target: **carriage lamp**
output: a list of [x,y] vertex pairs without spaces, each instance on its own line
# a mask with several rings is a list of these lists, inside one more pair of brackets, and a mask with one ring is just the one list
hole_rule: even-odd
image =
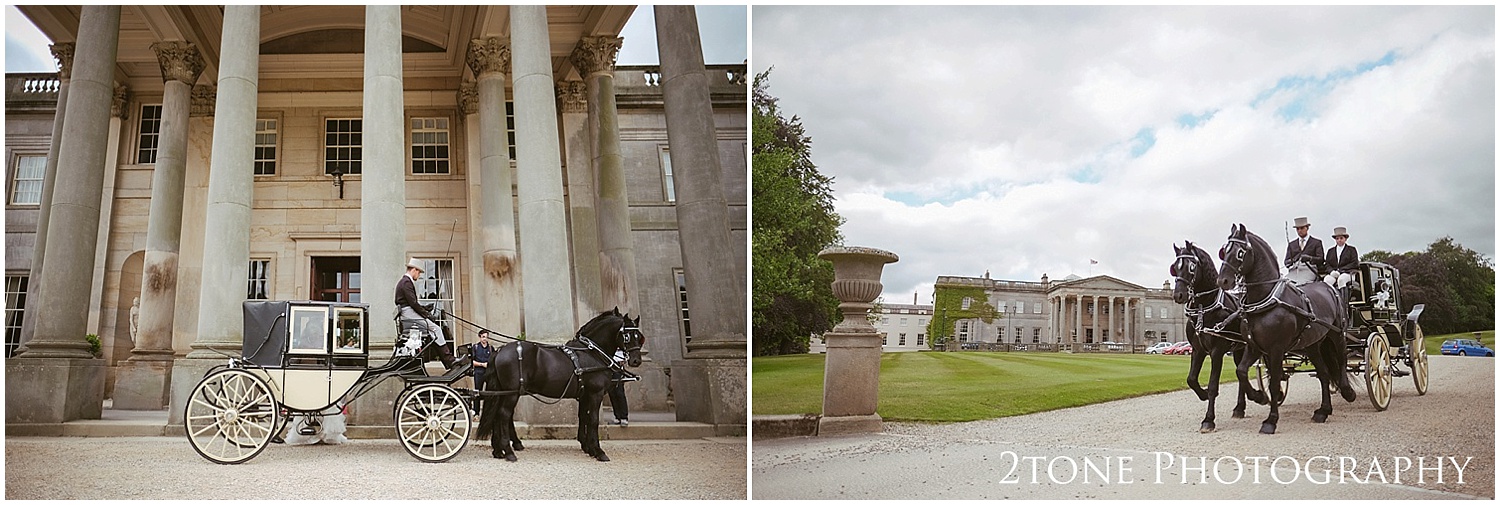
[[344,185],[343,176],[345,171],[342,164],[337,164],[333,167],[331,175],[333,176],[333,185],[338,188],[338,199],[344,199]]

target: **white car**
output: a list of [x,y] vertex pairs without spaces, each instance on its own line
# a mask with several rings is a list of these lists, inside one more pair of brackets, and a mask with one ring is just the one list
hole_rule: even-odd
[[1169,347],[1174,343],[1171,342],[1159,342],[1147,348],[1145,352],[1149,354],[1161,354],[1163,350]]

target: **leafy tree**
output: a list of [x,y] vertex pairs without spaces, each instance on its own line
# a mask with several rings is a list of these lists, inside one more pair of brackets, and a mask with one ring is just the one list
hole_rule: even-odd
[[797,117],[786,118],[769,92],[768,70],[754,77],[752,123],[752,257],[753,261],[752,334],[755,356],[806,352],[810,336],[828,331],[838,320],[838,302],[832,294],[833,269],[831,263],[816,257],[819,251],[842,240],[838,227],[844,220],[833,210],[832,178],[819,173],[810,158],[811,142]]
[[1362,255],[1362,261],[1376,261],[1389,264],[1400,270],[1402,311],[1407,311],[1417,304],[1427,305],[1419,321],[1426,334],[1440,334],[1493,329],[1495,304],[1494,272],[1491,260],[1457,243],[1450,237],[1443,237],[1429,245],[1426,251],[1395,254],[1378,250]]

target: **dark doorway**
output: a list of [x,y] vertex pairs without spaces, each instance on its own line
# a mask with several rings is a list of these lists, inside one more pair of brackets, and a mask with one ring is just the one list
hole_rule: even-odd
[[360,257],[312,257],[312,277],[310,299],[317,301],[360,303]]

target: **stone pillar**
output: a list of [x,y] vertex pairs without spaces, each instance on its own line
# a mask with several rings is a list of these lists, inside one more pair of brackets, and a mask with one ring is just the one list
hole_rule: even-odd
[[818,435],[828,435],[882,431],[882,421],[877,412],[880,361],[882,340],[879,333],[869,322],[867,316],[873,301],[882,291],[881,274],[885,264],[898,261],[897,255],[880,249],[835,246],[821,251],[818,256],[833,263],[835,278],[832,284],[833,295],[841,301],[839,308],[843,315],[843,320],[825,335],[827,345],[822,416],[819,420]]
[[103,186],[120,18],[120,6],[84,6],[81,12],[69,101],[63,121],[63,137],[58,149],[57,185],[67,190],[53,193],[45,252],[47,257],[39,278],[31,281],[47,286],[33,304],[38,313],[33,337],[26,352],[6,361],[6,423],[55,423],[101,416],[105,378],[104,361],[93,356],[85,337]]
[[130,410],[159,410],[168,404],[169,382],[173,361],[172,337],[177,287],[177,279],[186,165],[186,149],[192,88],[205,67],[197,46],[189,42],[166,41],[154,43],[149,47],[157,54],[164,82],[164,91],[160,139],[153,174],[146,247],[141,285],[138,331],[131,359],[119,369],[114,397],[114,408]]
[[1114,341],[1118,336],[1115,324],[1115,320],[1119,314],[1115,307],[1116,298],[1113,296],[1108,296],[1108,323],[1109,341]]
[[74,43],[51,44],[49,48],[58,63],[59,88],[49,149],[44,170],[43,185],[31,265],[28,277],[27,300],[32,300],[33,310],[24,310],[18,353],[23,352],[27,349],[25,345],[33,336],[36,317],[35,300],[39,299],[42,285],[39,281],[45,256],[45,250],[50,214],[50,209],[57,171],[60,144],[62,139],[65,114],[75,47]]
[[393,324],[386,324],[396,315],[395,284],[404,272],[407,259],[405,168],[406,153],[401,41],[402,29],[400,7],[395,5],[366,5],[363,106],[363,133],[360,240],[361,300],[370,306],[369,316],[382,324],[370,324],[370,338],[373,348],[390,349],[394,344],[397,330]]
[[592,168],[593,150],[590,132],[586,86],[583,82],[574,80],[558,83],[556,94],[562,122],[562,134],[565,147],[565,170],[567,189],[574,288],[577,298],[574,306],[577,319],[585,321],[609,307],[604,304],[600,291],[599,250],[594,184],[594,172]]
[[623,39],[615,37],[583,37],[571,55],[572,63],[585,78],[589,94],[589,112],[597,127],[595,164],[598,168],[598,233],[601,252],[599,259],[602,288],[603,308],[619,307],[622,312],[636,313],[636,269],[630,234],[630,221],[624,167],[613,81],[614,62]]
[[239,356],[243,337],[243,307],[248,279],[251,207],[252,203],[255,121],[257,117],[260,10],[258,6],[229,5],[224,8],[224,22],[218,69],[217,91],[207,199],[205,207],[203,257],[198,305],[197,336],[186,358],[177,360],[173,368],[169,424],[180,425],[185,399],[207,370],[223,361],[221,353]]
[[673,180],[677,198],[675,209],[689,306],[692,315],[694,337],[685,347],[684,359],[674,364],[672,377],[679,419],[719,424],[743,424],[746,419],[746,338],[745,281],[748,269],[736,259],[735,248],[744,248],[743,242],[732,241],[713,115],[694,7],[656,5],[654,9],[667,133],[674,166]]
[[560,343],[570,339],[578,327],[571,310],[558,310],[574,304],[568,255],[561,253],[568,250],[566,212],[562,192],[563,188],[552,63],[545,6],[539,5],[510,6],[514,102],[517,145],[517,184],[522,278],[523,320],[528,339],[541,342]]
[[514,204],[504,109],[506,73],[511,63],[511,51],[508,39],[497,37],[470,40],[466,62],[477,78],[480,166],[480,213],[479,240],[482,249],[483,283],[486,294],[483,298],[485,326],[506,335],[518,335],[521,330],[519,269],[516,252]]
[[1084,311],[1083,296],[1080,294],[1074,294],[1075,305],[1074,309],[1075,313],[1075,323],[1072,329],[1071,342],[1074,343],[1082,342],[1084,340],[1082,319]]

